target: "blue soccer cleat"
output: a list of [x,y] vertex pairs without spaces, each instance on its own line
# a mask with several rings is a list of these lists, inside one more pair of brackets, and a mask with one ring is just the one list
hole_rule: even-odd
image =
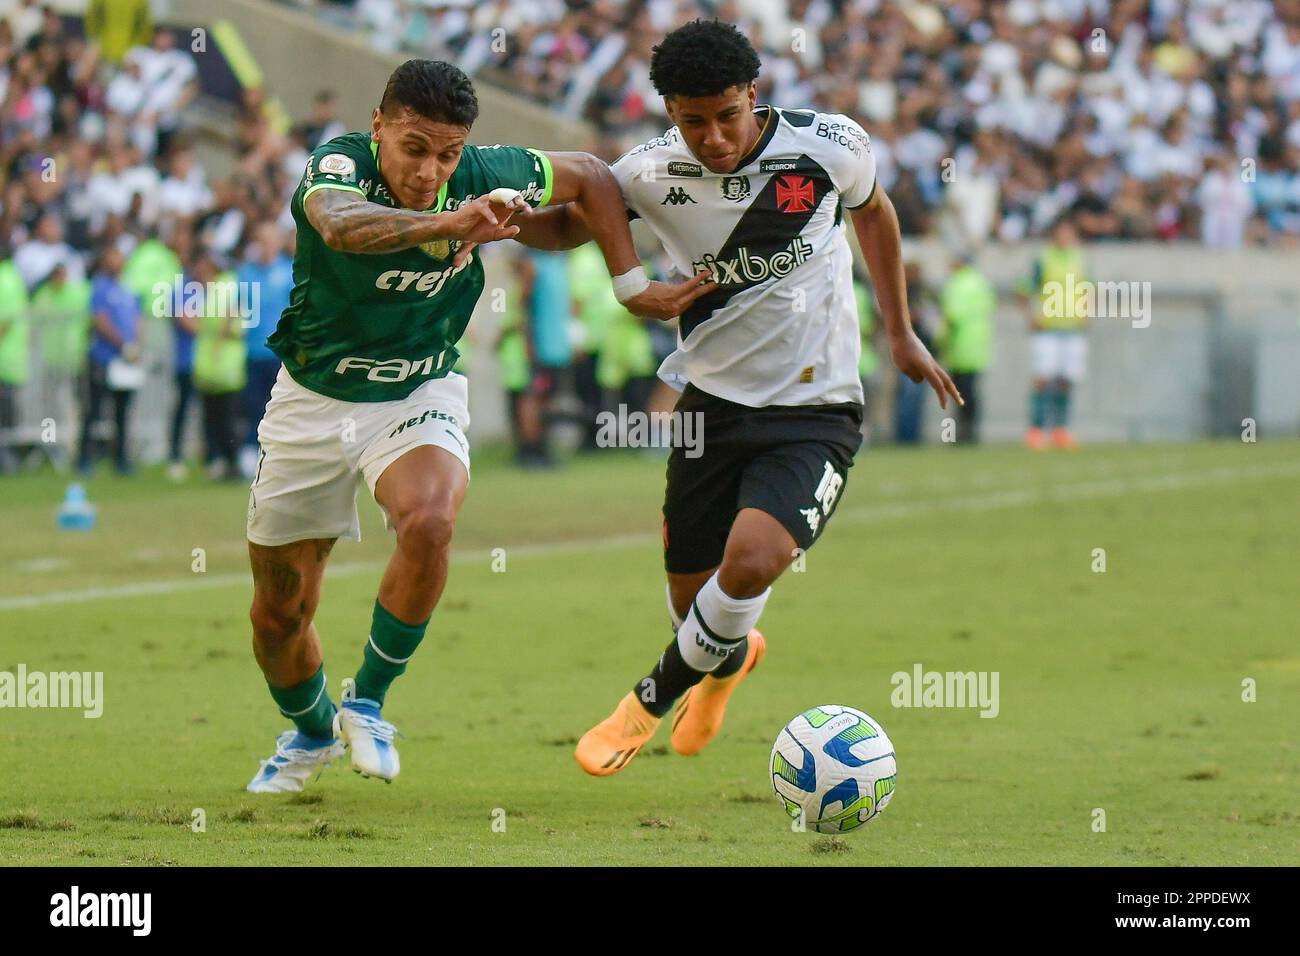
[[395,726],[381,718],[381,706],[373,700],[354,697],[356,688],[350,679],[346,680],[342,704],[335,719],[335,731],[338,737],[350,747],[353,770],[367,777],[376,777],[390,783],[400,773],[400,759],[392,740],[397,733]]
[[299,732],[291,730],[278,735],[276,752],[272,757],[261,762],[261,767],[246,789],[254,793],[278,793],[302,791],[306,782],[344,752],[344,744],[340,739],[326,740],[309,737]]

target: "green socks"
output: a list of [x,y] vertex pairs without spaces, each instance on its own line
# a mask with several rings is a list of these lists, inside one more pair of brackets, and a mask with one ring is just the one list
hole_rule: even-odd
[[326,690],[326,679],[322,665],[312,677],[300,684],[287,688],[278,688],[268,684],[271,696],[284,716],[290,718],[302,734],[316,739],[329,740],[334,739],[333,720],[336,709]]
[[1064,429],[1068,423],[1071,393],[1071,388],[1054,382],[1039,390],[1035,390],[1031,393],[1030,412],[1030,424],[1036,428],[1046,428],[1050,424]]
[[406,670],[406,666],[423,638],[429,620],[413,625],[399,621],[376,600],[370,636],[364,650],[363,663],[356,676],[356,698],[373,700],[382,707],[386,693],[392,682]]
[[1043,389],[1035,389],[1031,392],[1030,415],[1031,426],[1035,428],[1046,428],[1050,386]]
[[1064,428],[1068,426],[1071,394],[1070,386],[1062,386],[1058,385],[1054,391],[1054,415],[1057,428]]

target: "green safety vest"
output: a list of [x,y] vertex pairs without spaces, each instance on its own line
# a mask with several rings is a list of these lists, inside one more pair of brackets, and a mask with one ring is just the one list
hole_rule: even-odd
[[594,243],[587,243],[569,253],[568,268],[571,293],[583,331],[583,341],[579,349],[587,354],[596,353],[601,349],[610,325],[622,307],[613,293],[611,281],[603,255]]
[[121,282],[139,297],[144,315],[158,317],[171,315],[175,287],[181,279],[181,262],[175,253],[159,239],[147,239],[136,247],[124,263],[121,275]]
[[[238,315],[228,319],[206,296],[194,346],[193,377],[196,389],[207,394],[220,394],[242,390],[245,384],[247,351],[243,330]],[[215,279],[215,283],[227,283],[231,286],[225,300],[232,305],[236,302],[236,278],[232,272],[223,272]]]
[[28,380],[30,370],[28,301],[24,281],[11,260],[0,263],[0,382],[12,385],[21,385]]
[[1037,311],[1041,325],[1050,330],[1069,330],[1081,328],[1086,322],[1088,317],[1080,299],[1086,286],[1081,285],[1087,278],[1082,250],[1072,247],[1060,247],[1048,245],[1035,262],[1034,291],[1039,299]]
[[46,368],[56,373],[74,374],[84,369],[87,360],[92,319],[90,305],[92,288],[90,280],[84,279],[68,279],[58,286],[49,281],[39,286],[32,299],[32,317],[40,332],[42,360]]
[[875,325],[875,308],[874,297],[870,289],[862,282],[854,279],[853,287],[858,313],[861,343],[861,349],[859,367],[859,377],[863,379],[870,378],[878,370],[880,362],[872,341]]
[[995,291],[989,281],[974,267],[968,265],[960,268],[950,276],[940,291],[939,302],[945,325],[942,343],[943,362],[951,370],[961,372],[980,372],[987,367],[991,359],[992,322],[997,300]]

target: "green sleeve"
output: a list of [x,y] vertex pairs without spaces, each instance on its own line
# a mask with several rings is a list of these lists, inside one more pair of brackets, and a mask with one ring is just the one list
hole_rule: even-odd
[[360,184],[361,180],[372,176],[373,156],[364,143],[357,142],[351,137],[341,137],[321,145],[310,154],[303,177],[294,198],[299,207],[312,193],[322,189],[335,189],[353,192],[366,198],[366,193]]
[[466,147],[462,162],[467,168],[470,178],[466,192],[475,195],[483,195],[498,187],[509,187],[520,191],[527,202],[534,207],[544,206],[550,201],[553,183],[553,173],[549,158],[541,151],[521,147],[497,145],[488,147]]

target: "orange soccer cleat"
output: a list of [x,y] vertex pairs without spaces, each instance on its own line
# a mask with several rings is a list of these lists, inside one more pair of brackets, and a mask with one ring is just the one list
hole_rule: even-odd
[[1052,443],[1056,448],[1065,449],[1074,449],[1078,448],[1078,443],[1074,436],[1067,428],[1061,427],[1056,427],[1052,433]]
[[627,766],[635,755],[654,735],[661,720],[647,711],[634,692],[629,692],[619,703],[612,714],[590,730],[579,740],[574,756],[584,771],[595,776],[612,775]]
[[1026,431],[1025,442],[1028,448],[1035,450],[1044,450],[1047,446],[1047,437],[1044,429],[1037,427],[1031,427]]
[[679,704],[673,720],[671,742],[674,750],[683,755],[694,755],[703,749],[721,729],[728,700],[737,686],[764,659],[766,648],[764,637],[756,628],[748,634],[748,645],[745,663],[736,673],[721,679],[709,675],[686,693]]

